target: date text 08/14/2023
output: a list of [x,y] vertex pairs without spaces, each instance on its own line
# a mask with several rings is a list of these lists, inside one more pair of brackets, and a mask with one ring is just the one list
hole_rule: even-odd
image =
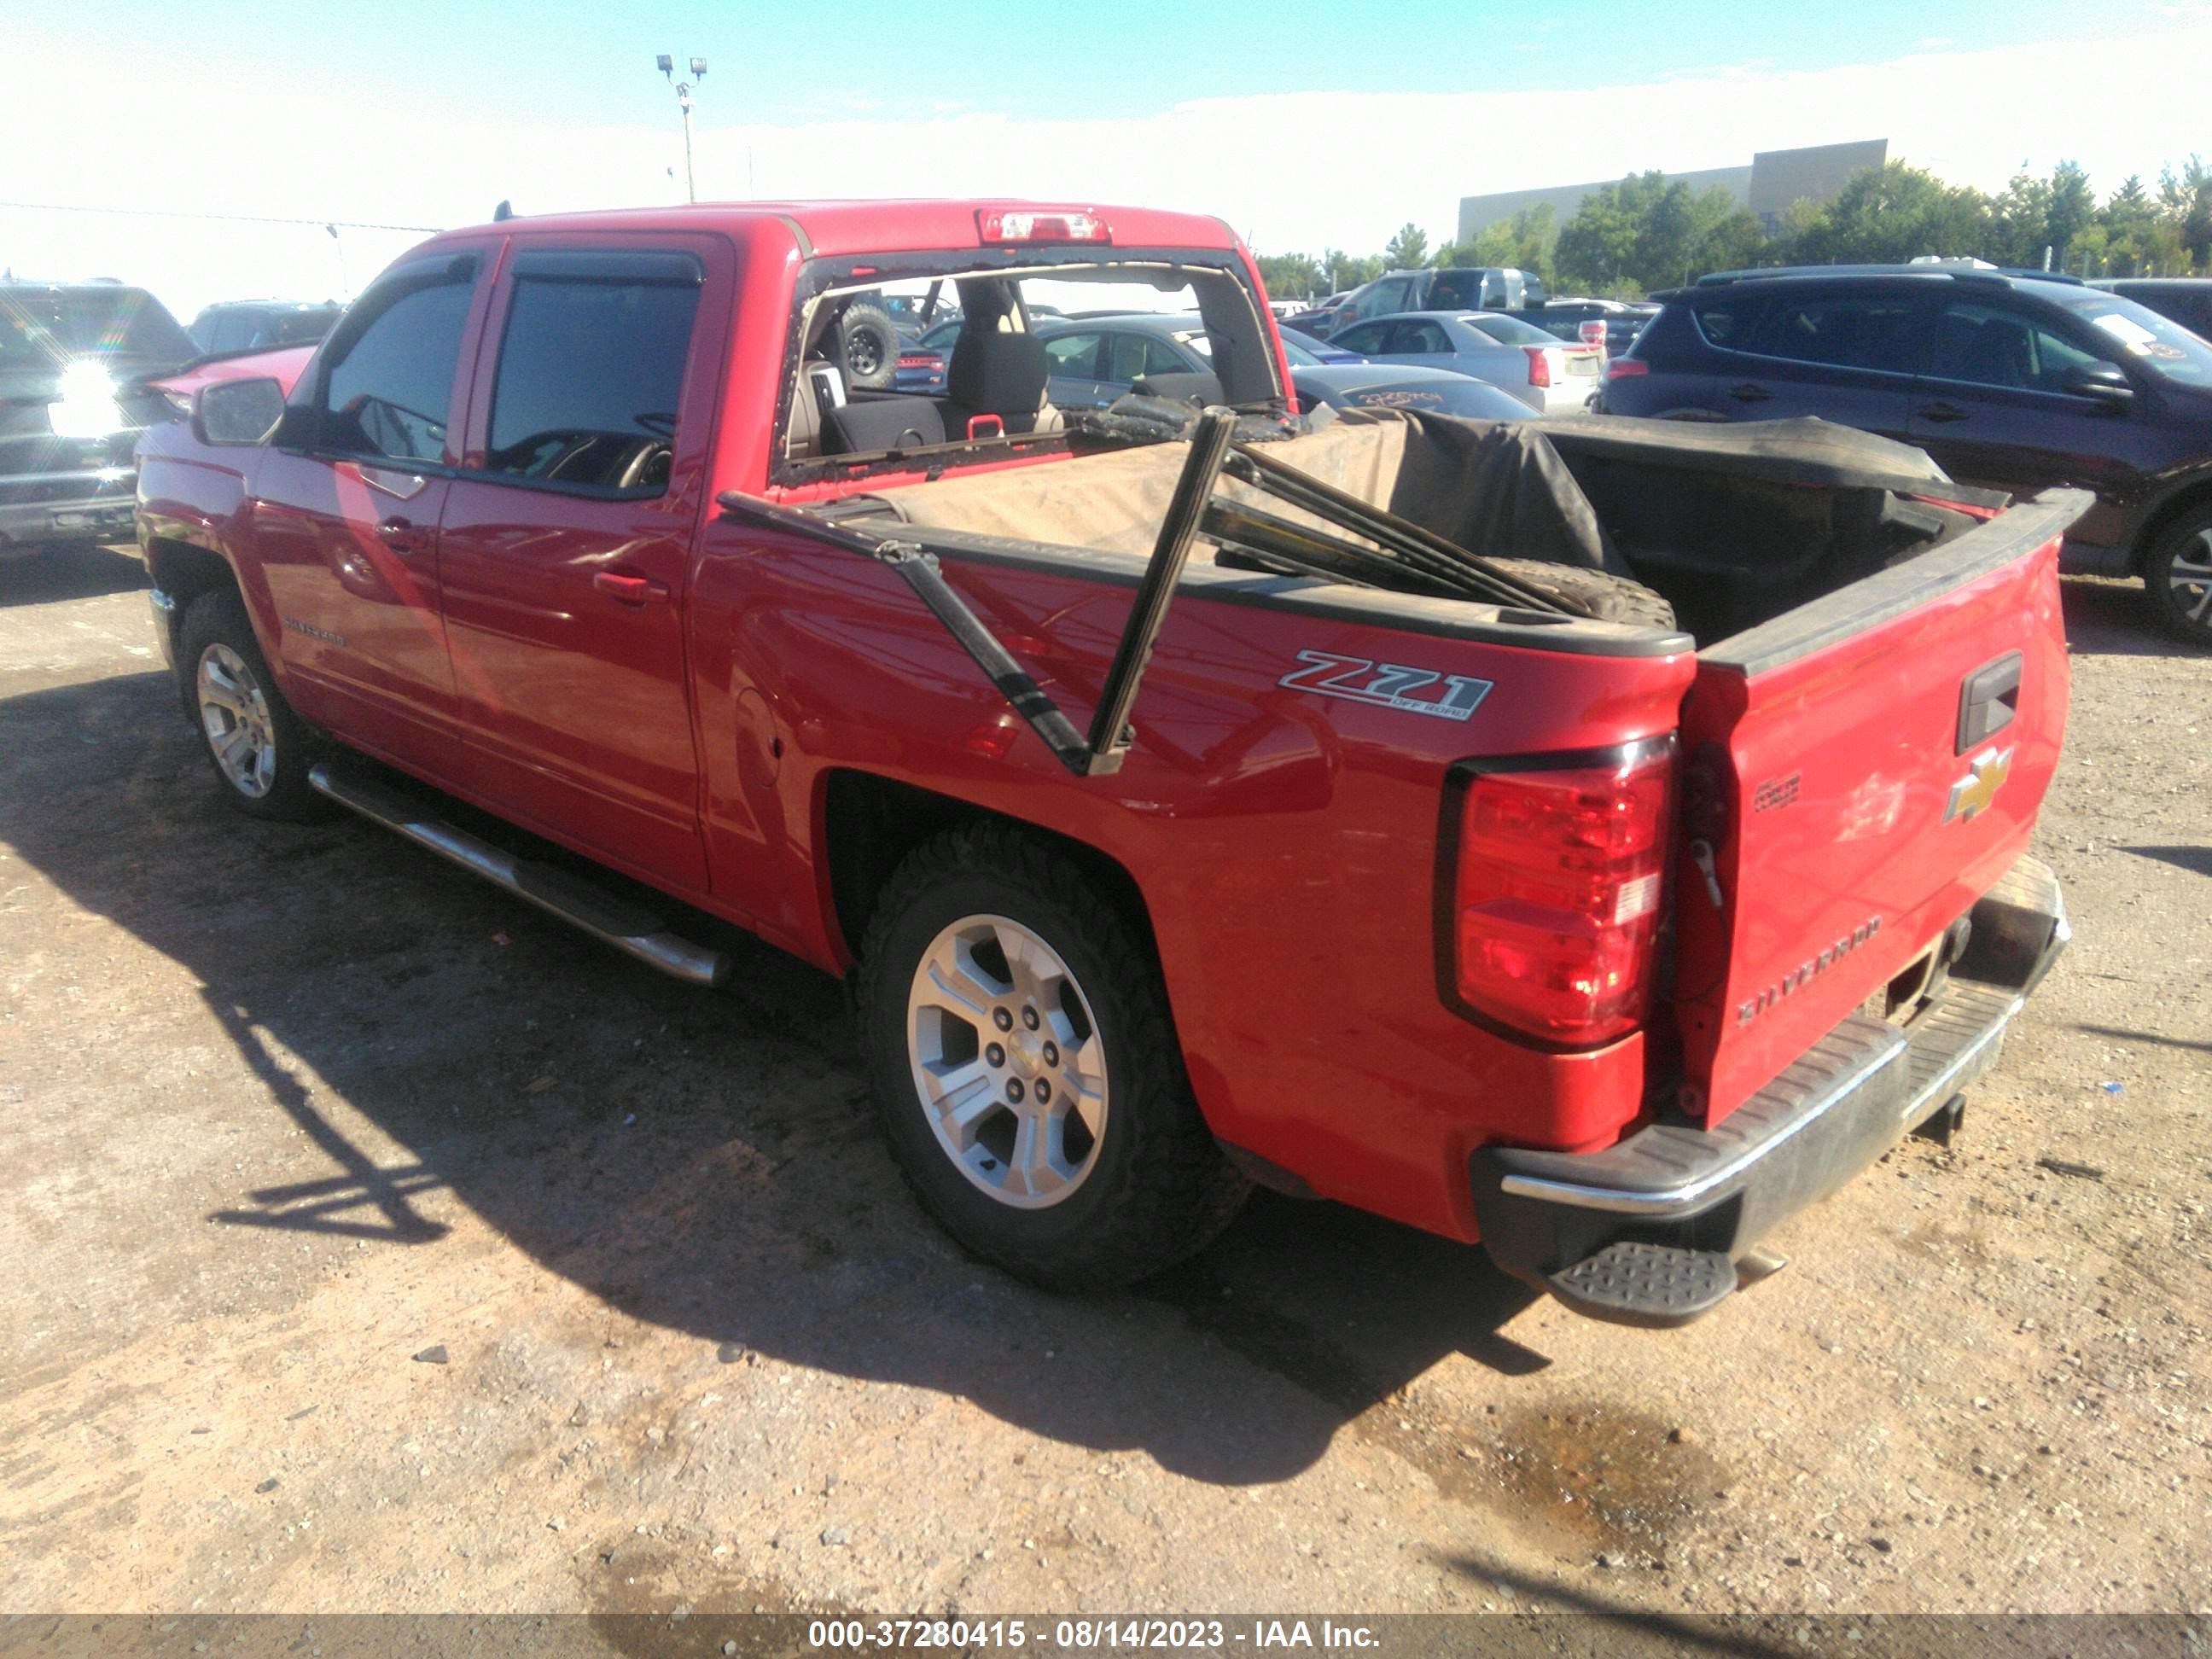
[[1300,1619],[1252,1619],[1235,1623],[1219,1619],[1167,1619],[1132,1617],[1044,1620],[1018,1618],[981,1620],[837,1620],[810,1621],[807,1645],[818,1650],[915,1648],[1101,1650],[1148,1648],[1222,1652],[1242,1647],[1254,1649],[1374,1649],[1379,1641],[1370,1626]]

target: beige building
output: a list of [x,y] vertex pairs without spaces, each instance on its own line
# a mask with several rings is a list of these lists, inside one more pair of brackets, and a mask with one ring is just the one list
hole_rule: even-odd
[[[1759,217],[1771,234],[1790,204],[1803,198],[1823,201],[1832,198],[1853,174],[1887,161],[1887,139],[1870,140],[1755,153],[1747,166],[1668,173],[1666,179],[1683,182],[1697,193],[1719,186]],[[1588,194],[1618,182],[1615,179],[1587,183],[1500,192],[1461,198],[1456,237],[1468,240],[1486,226],[1540,204],[1552,205],[1557,223],[1565,224]]]

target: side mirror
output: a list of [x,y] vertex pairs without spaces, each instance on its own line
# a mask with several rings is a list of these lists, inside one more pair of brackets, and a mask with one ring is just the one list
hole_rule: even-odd
[[2122,369],[2112,362],[2101,362],[2086,365],[2067,377],[2062,388],[2069,394],[2094,400],[2116,411],[2130,404],[2136,392]]
[[195,401],[192,416],[193,433],[200,441],[213,446],[258,446],[264,442],[286,411],[286,397],[281,384],[272,378],[213,382],[201,389]]

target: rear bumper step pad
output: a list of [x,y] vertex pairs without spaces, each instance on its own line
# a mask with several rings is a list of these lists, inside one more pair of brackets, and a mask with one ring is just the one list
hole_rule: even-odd
[[1483,1243],[1501,1267],[1595,1317],[1641,1325],[1680,1324],[1710,1309],[1735,1288],[1735,1262],[1778,1223],[1834,1192],[1911,1131],[1948,1108],[1965,1087],[1996,1064],[2005,1030],[2069,939],[2057,882],[2046,866],[2024,858],[1972,909],[1972,940],[1936,1002],[1903,1029],[1857,1013],[1845,1019],[1753,1097],[1713,1127],[1653,1124],[1601,1152],[1578,1155],[1488,1146],[1474,1153],[1469,1170]]
[[727,956],[678,936],[660,918],[562,869],[525,860],[437,818],[430,804],[380,781],[344,772],[325,763],[310,769],[309,782],[320,793],[665,974],[691,983],[714,988],[726,980],[730,965]]

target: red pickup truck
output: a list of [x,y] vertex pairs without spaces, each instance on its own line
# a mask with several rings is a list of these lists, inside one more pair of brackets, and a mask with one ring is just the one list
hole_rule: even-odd
[[[1217,220],[1116,207],[923,202],[722,206],[514,220],[434,237],[380,277],[305,365],[216,380],[142,445],[137,525],[182,701],[233,803],[269,818],[343,803],[661,969],[706,985],[729,976],[714,929],[733,923],[850,981],[889,1143],[924,1206],[970,1250],[1047,1285],[1126,1283],[1199,1248],[1255,1181],[1484,1244],[1501,1267],[1600,1318],[1678,1324],[1723,1300],[1758,1238],[1914,1131],[1943,1133],[2067,933],[2055,881],[2025,852],[2061,743],[2068,681],[2054,560],[2082,495],[2014,502],[1957,487],[1917,451],[1809,421],[1717,429],[1601,417],[1478,423],[1398,410],[1301,414],[1254,264]],[[1196,311],[1213,374],[1114,370],[1136,390],[1105,411],[1060,411],[1048,395],[1059,359],[1029,325],[1047,311]],[[942,397],[899,392],[887,317],[961,317]]]

